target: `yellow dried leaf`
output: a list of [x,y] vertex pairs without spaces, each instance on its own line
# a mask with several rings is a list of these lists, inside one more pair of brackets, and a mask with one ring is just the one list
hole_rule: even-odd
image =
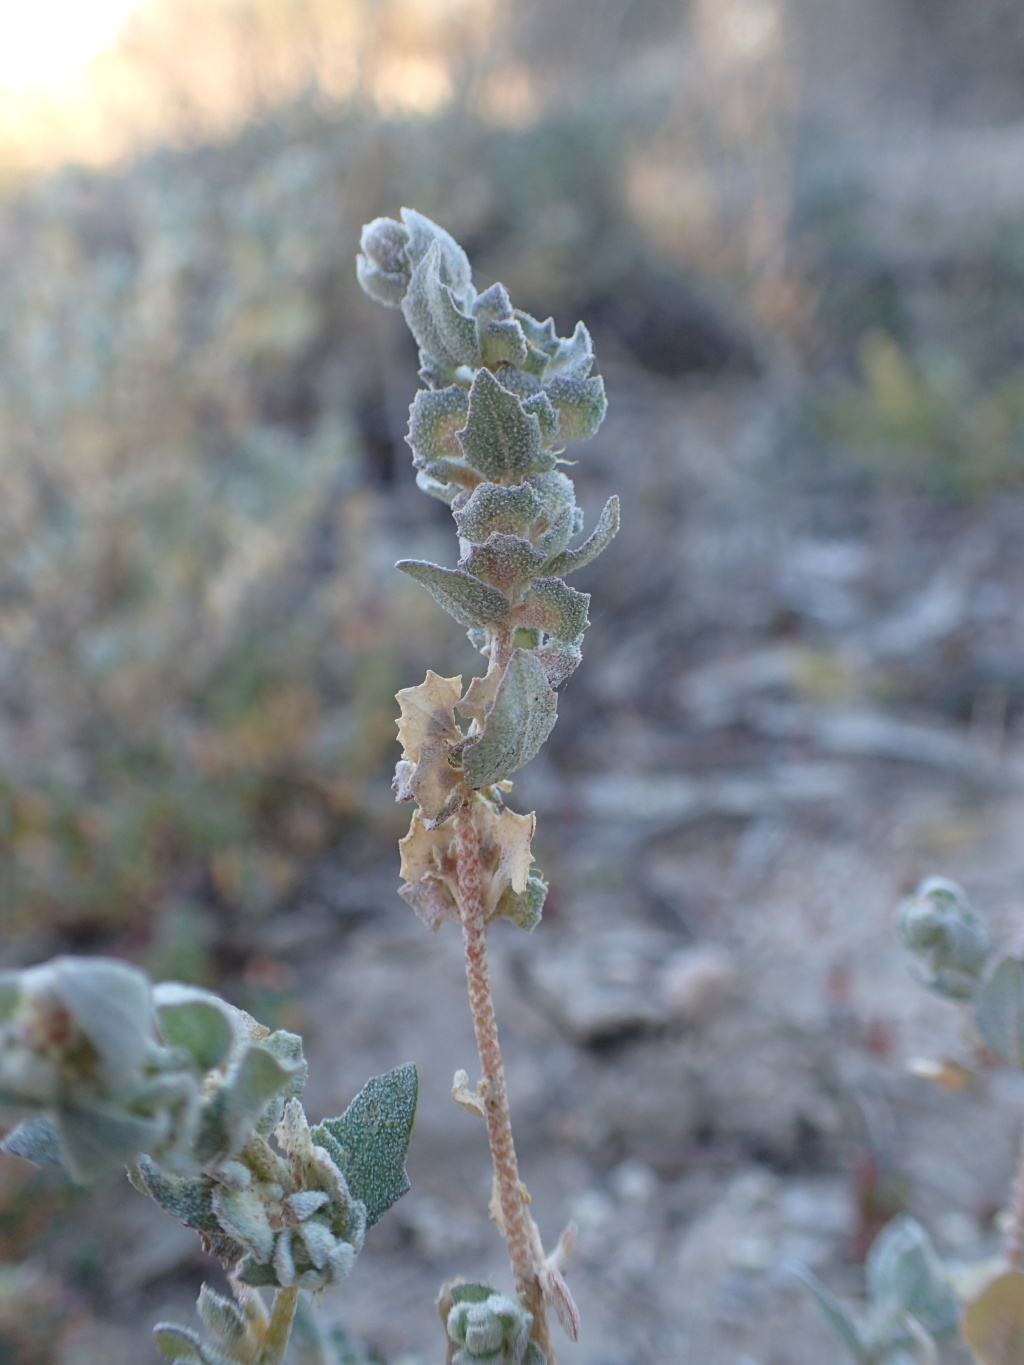
[[964,1341],[976,1357],[980,1365],[1019,1365],[1024,1359],[1024,1273],[1013,1269],[997,1275],[965,1309],[961,1323],[961,1333]]
[[461,675],[444,679],[429,669],[423,683],[418,686],[402,689],[395,695],[402,711],[398,724],[398,738],[403,750],[404,760],[419,764],[422,750],[442,742],[455,743],[463,737],[454,721],[453,710],[461,695]]
[[420,812],[415,811],[408,834],[398,842],[401,858],[400,874],[406,882],[417,882],[426,875],[434,876],[448,883],[454,893],[457,887],[457,879],[454,849],[454,829],[450,823],[435,829],[429,829]]
[[498,686],[502,675],[497,669],[485,675],[473,678],[464,698],[458,702],[456,708],[463,716],[476,721],[482,727],[487,712],[493,703]]
[[490,882],[487,900],[489,913],[493,913],[501,896],[509,885],[518,893],[523,893],[533,860],[531,841],[535,830],[536,818],[534,814],[521,815],[506,809],[497,814],[487,803],[480,801],[475,804],[474,812],[480,837],[481,855],[485,868],[490,869]]

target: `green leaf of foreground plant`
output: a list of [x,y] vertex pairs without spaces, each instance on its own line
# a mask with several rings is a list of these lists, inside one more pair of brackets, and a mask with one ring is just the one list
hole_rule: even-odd
[[954,1330],[959,1318],[958,1304],[941,1262],[924,1228],[913,1218],[905,1215],[892,1220],[877,1237],[871,1248],[865,1268],[868,1290],[874,1308],[883,1316],[897,1322],[909,1315],[915,1319],[932,1335],[941,1336]]
[[195,1147],[197,1159],[202,1163],[232,1155],[244,1146],[266,1104],[288,1087],[293,1078],[295,1068],[282,1065],[269,1051],[255,1045],[244,1051],[224,1082],[215,1092],[203,1112]]
[[467,463],[489,480],[518,477],[530,471],[540,453],[540,431],[538,417],[525,412],[518,397],[501,385],[487,369],[483,368],[477,372],[470,390],[468,415],[465,428],[458,433],[463,452]]
[[607,408],[607,401],[602,377],[597,376],[589,379],[556,378],[544,387],[548,398],[559,414],[559,437],[563,440],[586,440],[595,435],[603,421]]
[[557,578],[537,578],[515,618],[516,624],[538,628],[558,640],[569,642],[578,640],[589,624],[587,611],[591,595],[575,591]]
[[1014,958],[1006,958],[998,965],[990,978],[980,986],[975,997],[977,1023],[984,1040],[1004,1061],[1018,1069],[1024,1069],[1024,963]]
[[311,1130],[313,1141],[326,1148],[344,1175],[352,1196],[367,1207],[367,1226],[372,1225],[409,1187],[405,1163],[418,1097],[418,1075],[414,1064],[407,1064],[368,1081],[340,1118],[325,1120]]
[[501,593],[470,574],[460,570],[452,570],[423,561],[401,560],[395,567],[424,586],[441,606],[460,624],[468,628],[485,626],[504,617],[509,612],[509,602]]
[[618,532],[620,520],[619,498],[613,495],[605,505],[595,529],[583,544],[573,550],[566,550],[555,558],[547,567],[547,574],[552,577],[561,577],[587,565],[600,555]]
[[548,738],[557,718],[557,696],[549,685],[541,664],[528,652],[518,649],[512,653],[498,686],[494,701],[486,716],[482,736],[463,748],[463,776],[469,788],[478,789],[506,779],[535,756]]
[[980,1365],[1019,1365],[1024,1359],[1024,1274],[1014,1269],[997,1276],[965,1309],[961,1323],[961,1335]]
[[439,244],[434,240],[413,271],[408,288],[401,304],[403,315],[418,345],[443,371],[451,372],[463,365],[474,366],[480,360],[476,320],[462,313],[457,306],[451,288],[441,280],[442,255]]
[[235,1028],[226,1008],[211,992],[173,982],[159,984],[154,990],[154,997],[161,1033],[167,1046],[183,1049],[202,1073],[212,1070],[225,1060],[235,1039]]
[[525,535],[542,510],[541,501],[530,484],[526,483],[507,488],[488,482],[478,485],[464,505],[453,512],[460,537],[473,544],[482,545],[493,532],[519,536]]

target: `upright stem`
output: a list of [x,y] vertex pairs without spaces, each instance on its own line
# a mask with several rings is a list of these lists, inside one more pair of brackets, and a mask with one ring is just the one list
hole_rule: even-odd
[[520,1182],[490,982],[486,946],[485,909],[478,836],[471,804],[456,815],[456,831],[459,891],[469,1000],[482,1074],[481,1096],[505,1238],[518,1297],[534,1318],[532,1337],[550,1365],[556,1365],[548,1334],[544,1300],[538,1276],[536,1228],[528,1211],[528,1194]]
[[1022,1138],[1008,1212],[1007,1229],[1005,1239],[1005,1254],[1008,1264],[1015,1270],[1024,1271],[1024,1134]]
[[294,1287],[280,1288],[275,1291],[270,1319],[259,1359],[259,1365],[282,1365],[286,1354],[292,1326],[298,1302],[299,1288]]

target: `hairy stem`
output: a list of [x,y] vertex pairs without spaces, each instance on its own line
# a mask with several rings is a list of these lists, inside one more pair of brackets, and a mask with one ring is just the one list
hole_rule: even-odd
[[1021,1143],[1009,1207],[1007,1211],[1007,1226],[1005,1238],[1005,1254],[1008,1264],[1014,1269],[1024,1272],[1024,1134]]
[[298,1301],[299,1289],[294,1287],[280,1288],[275,1291],[270,1319],[259,1359],[259,1365],[281,1365],[285,1358]]
[[481,1096],[505,1238],[518,1297],[534,1318],[532,1337],[550,1365],[554,1365],[554,1355],[548,1335],[544,1301],[539,1281],[536,1230],[528,1208],[528,1194],[520,1181],[512,1131],[503,1063],[500,1050],[487,959],[484,903],[479,842],[471,804],[456,814],[456,828],[459,892],[469,1000],[482,1074]]

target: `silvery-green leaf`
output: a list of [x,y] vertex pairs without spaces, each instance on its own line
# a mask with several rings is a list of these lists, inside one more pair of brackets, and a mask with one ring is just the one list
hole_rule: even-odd
[[519,322],[530,345],[543,354],[546,360],[558,351],[559,342],[553,318],[548,318],[542,323],[523,310],[515,309],[514,314]]
[[523,398],[522,403],[524,411],[538,418],[542,450],[546,450],[559,436],[559,415],[545,392],[538,392]]
[[149,1195],[160,1207],[186,1226],[209,1235],[220,1231],[211,1203],[212,1186],[210,1180],[199,1178],[179,1178],[167,1176],[149,1156],[140,1156],[128,1171],[132,1183],[141,1193]]
[[979,1029],[986,1043],[1008,1064],[1024,1070],[1024,962],[1009,957],[1002,960],[987,981],[983,982],[975,994],[976,1017]]
[[313,1142],[326,1146],[320,1135],[326,1133],[334,1142],[328,1149],[345,1178],[353,1197],[365,1204],[367,1226],[372,1225],[410,1187],[404,1165],[417,1104],[418,1078],[415,1065],[407,1064],[369,1081],[339,1118],[326,1120],[312,1130]]
[[559,471],[539,473],[529,480],[541,502],[542,510],[537,522],[531,529],[531,538],[537,550],[549,558],[561,553],[567,546],[576,525],[576,515],[575,490],[571,480]]
[[132,1083],[155,1043],[154,1016],[150,984],[145,974],[123,962],[111,959],[61,957],[31,972],[44,974],[48,987],[60,1001],[96,1050],[103,1082],[112,1089],[121,1089]]
[[527,355],[527,345],[519,324],[512,319],[505,321],[495,321],[479,326],[479,340],[481,363],[485,366],[492,368],[502,363],[520,365]]
[[77,1180],[88,1183],[114,1172],[141,1154],[158,1139],[160,1128],[158,1121],[129,1114],[92,1109],[82,1110],[63,1107],[54,1118],[63,1163]]
[[589,564],[604,550],[617,533],[619,526],[619,498],[613,495],[605,505],[595,529],[585,542],[576,549],[564,551],[547,565],[546,572],[550,577],[562,577]]
[[226,1058],[236,1038],[234,1021],[223,1003],[213,993],[180,983],[162,983],[154,988],[153,996],[161,1033],[166,1044],[183,1050],[192,1060],[200,1072],[207,1072],[219,1066]]
[[464,365],[473,366],[480,362],[476,320],[460,312],[451,289],[441,278],[442,258],[440,247],[435,240],[414,269],[401,306],[404,317],[418,345],[442,370],[453,371]]
[[222,1185],[215,1185],[211,1194],[211,1206],[221,1229],[255,1256],[262,1261],[269,1260],[274,1248],[274,1234],[269,1221],[267,1210],[257,1193],[252,1190],[234,1190]]
[[482,735],[463,748],[463,777],[470,789],[478,789],[506,779],[536,755],[548,737],[556,721],[557,699],[547,681],[542,667],[531,654],[523,650],[514,650],[501,678],[494,701],[487,714]]
[[318,1270],[322,1270],[328,1265],[336,1240],[329,1229],[322,1221],[311,1219],[300,1224],[298,1234],[304,1243],[310,1261]]
[[482,627],[507,615],[510,604],[501,593],[470,574],[415,560],[403,560],[396,563],[397,568],[423,585],[443,608],[460,624],[467,627]]
[[261,1288],[278,1287],[277,1275],[273,1265],[267,1262],[261,1261],[250,1255],[245,1255],[234,1272],[234,1278],[241,1283],[254,1288]]
[[593,347],[589,331],[582,322],[578,322],[571,339],[558,339],[550,360],[547,372],[548,376],[574,380],[585,380],[589,374],[594,361]]
[[503,918],[528,933],[540,922],[547,891],[547,885],[541,877],[531,874],[522,893],[518,893],[510,886],[505,889],[494,912],[496,917]]
[[494,531],[483,545],[474,545],[466,556],[459,563],[460,568],[496,588],[512,603],[518,603],[531,578],[539,572],[544,564],[544,557],[527,539]]
[[269,1052],[290,1072],[290,1078],[278,1093],[285,1100],[299,1096],[304,1089],[308,1076],[308,1066],[303,1051],[303,1041],[300,1035],[283,1029],[274,1031],[260,1042],[260,1047]]
[[247,1329],[246,1319],[235,1302],[216,1292],[204,1283],[201,1288],[197,1305],[198,1314],[207,1329],[226,1341],[240,1340],[245,1337]]
[[513,319],[513,310],[508,292],[503,284],[497,282],[476,297],[471,310],[474,316],[483,323]]
[[810,1271],[800,1267],[797,1272],[799,1278],[812,1295],[836,1339],[848,1352],[857,1365],[872,1365],[872,1354],[857,1325],[846,1309]]
[[464,456],[468,464],[490,481],[521,476],[532,469],[540,453],[540,438],[538,417],[525,412],[518,397],[502,386],[487,369],[479,369],[470,390],[468,414],[465,427],[458,433]]
[[435,243],[439,253],[439,270],[442,281],[451,287],[459,298],[465,298],[471,289],[472,273],[470,263],[465,252],[451,234],[428,218],[414,210],[403,208],[400,214],[409,236],[406,252],[409,259],[414,265],[419,263]]
[[436,390],[421,389],[417,392],[410,408],[409,430],[407,440],[419,459],[426,462],[445,460],[461,461],[462,451],[456,434],[464,425],[468,415],[469,399],[466,390],[456,384]]
[[569,642],[578,640],[589,624],[587,613],[590,595],[571,589],[558,578],[540,578],[533,581],[531,589],[517,615],[517,623],[537,628],[559,640]]
[[387,307],[399,307],[409,281],[412,266],[407,253],[409,230],[391,218],[377,218],[363,228],[360,241],[361,252],[357,257],[357,275],[360,285],[371,298]]
[[554,641],[535,651],[535,656],[540,664],[551,687],[555,689],[559,688],[579,665],[582,661],[582,653],[578,642],[561,642]]
[[507,488],[488,482],[478,485],[464,504],[453,512],[459,537],[474,544],[483,544],[492,533],[496,532],[524,537],[541,510],[541,502],[531,485],[526,483]]
[[455,499],[463,490],[456,484],[428,473],[424,470],[418,470],[415,477],[417,486],[425,493],[451,506]]
[[285,1229],[277,1237],[273,1247],[272,1261],[278,1282],[281,1286],[288,1287],[296,1283],[296,1268],[292,1245],[292,1236],[290,1230]]
[[906,1315],[913,1317],[930,1333],[938,1337],[955,1329],[959,1316],[958,1304],[941,1262],[925,1230],[911,1217],[903,1215],[888,1223],[872,1245],[865,1267],[868,1290],[876,1314],[899,1322]]
[[287,1197],[284,1202],[299,1221],[307,1219],[321,1208],[328,1202],[330,1197],[326,1191],[320,1190],[302,1190],[292,1195]]
[[583,440],[591,438],[598,430],[604,418],[607,408],[603,379],[598,376],[588,379],[556,378],[544,387],[550,401],[559,413],[559,437],[563,440]]
[[204,1365],[204,1359],[201,1349],[201,1341],[198,1335],[189,1329],[166,1323],[160,1323],[153,1330],[154,1346],[163,1357],[173,1362],[187,1362],[187,1365]]
[[64,1162],[61,1154],[57,1132],[49,1119],[37,1117],[21,1122],[0,1143],[0,1150],[10,1155],[16,1156],[40,1166],[64,1167]]
[[968,1000],[974,995],[992,950],[992,942],[986,926],[970,909],[963,888],[946,878],[928,877],[900,907],[897,928],[902,941],[924,966],[923,983],[938,993],[954,999]]

